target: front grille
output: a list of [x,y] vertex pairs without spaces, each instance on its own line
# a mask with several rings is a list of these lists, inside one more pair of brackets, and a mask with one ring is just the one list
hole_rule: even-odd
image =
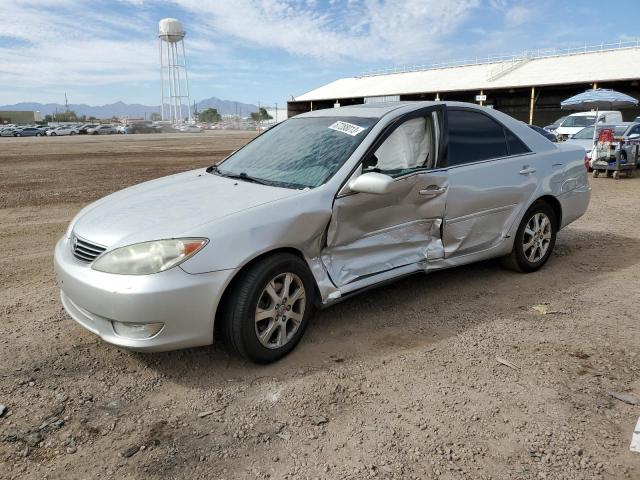
[[75,258],[81,261],[89,263],[91,262],[106,250],[106,247],[96,244],[80,238],[73,234],[71,239],[72,243],[72,251]]

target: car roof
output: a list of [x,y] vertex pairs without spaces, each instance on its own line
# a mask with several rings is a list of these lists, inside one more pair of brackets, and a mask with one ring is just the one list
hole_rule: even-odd
[[531,129],[527,125],[500,111],[473,103],[448,101],[402,101],[400,102],[373,103],[342,107],[323,109],[304,113],[296,116],[291,119],[302,118],[343,117],[359,117],[379,119],[389,114],[393,114],[393,117],[410,113],[423,108],[440,105],[449,108],[460,108],[469,109],[489,116],[511,130],[517,136],[534,152],[541,152],[556,148],[556,146],[538,133]]
[[[596,111],[587,111],[583,112],[579,112],[573,113],[567,116],[594,116],[596,115]],[[618,111],[609,111],[601,110],[597,112],[599,116],[603,114],[614,113],[621,113]]]
[[437,105],[445,105],[448,107],[459,107],[472,108],[480,110],[486,109],[494,112],[498,112],[497,110],[489,109],[474,103],[450,101],[397,101],[393,102],[385,102],[369,103],[340,107],[315,110],[297,115],[296,118],[331,117],[353,117],[380,118],[396,110],[403,109],[402,113],[406,113],[415,110]]
[[434,105],[444,102],[426,102],[404,101],[390,102],[368,103],[341,107],[316,110],[304,113],[297,116],[306,118],[313,117],[353,117],[380,118],[393,111],[405,106],[413,105],[417,108],[424,106]]

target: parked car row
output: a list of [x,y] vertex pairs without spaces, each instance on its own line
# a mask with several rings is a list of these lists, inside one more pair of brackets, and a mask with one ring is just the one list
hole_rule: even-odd
[[86,134],[89,135],[97,135],[123,133],[128,133],[123,131],[121,133],[114,125],[86,124],[81,125],[40,126],[17,126],[13,125],[9,126],[0,126],[0,137],[7,137],[50,136],[48,137],[63,136],[69,136]]
[[5,137],[13,137],[44,136],[46,132],[38,127],[28,126],[20,127],[13,126],[9,127],[0,127],[0,136]]
[[34,125],[22,126],[10,125],[0,126],[0,137],[47,136],[51,137],[58,136],[122,134],[155,133],[201,133],[204,128],[200,125],[195,124],[173,125],[160,125],[149,122],[142,122],[138,123],[114,125],[88,124],[49,126],[40,126]]
[[624,122],[620,111],[600,111],[596,113],[595,111],[589,111],[587,112],[579,112],[569,115],[561,117],[551,124],[544,127],[545,130],[554,134],[559,141],[563,141],[568,139],[582,130],[587,127],[591,127],[596,124],[615,124]]
[[[619,149],[620,158],[621,162],[634,161],[640,140],[640,117],[633,122],[622,122],[611,124],[606,124],[598,125],[595,137],[598,138],[603,130],[610,130],[612,133],[612,140],[608,147],[610,156],[614,158]],[[582,146],[586,152],[586,162],[591,172],[595,160],[592,156],[592,151],[594,144],[594,126],[584,128],[574,135],[573,135],[564,143]]]

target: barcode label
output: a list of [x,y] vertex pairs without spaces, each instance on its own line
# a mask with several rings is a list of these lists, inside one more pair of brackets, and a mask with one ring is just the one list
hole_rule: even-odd
[[342,121],[338,121],[328,127],[330,129],[338,131],[353,136],[355,136],[362,132],[365,128],[346,122]]

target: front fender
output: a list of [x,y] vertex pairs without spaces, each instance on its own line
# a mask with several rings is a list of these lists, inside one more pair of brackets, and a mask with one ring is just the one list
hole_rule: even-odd
[[255,259],[272,251],[283,249],[292,249],[300,252],[307,262],[321,294],[323,301],[335,290],[320,259],[320,253],[325,237],[326,230],[332,214],[332,194],[319,188],[301,195],[276,201],[234,214],[190,231],[189,236],[200,236],[210,238],[209,244],[199,253],[180,265],[186,272],[194,274],[231,269],[238,271]]

